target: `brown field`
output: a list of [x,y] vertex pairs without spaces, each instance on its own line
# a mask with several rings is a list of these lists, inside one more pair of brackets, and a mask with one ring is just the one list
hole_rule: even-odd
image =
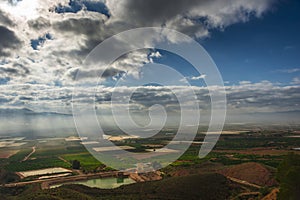
[[3,150],[5,151],[0,151],[0,158],[8,158],[19,152],[19,150]]
[[269,169],[268,169],[264,166],[258,163],[250,162],[249,163],[245,163],[233,166],[228,167],[219,171],[222,175],[229,177],[234,178],[248,182],[254,184],[261,186],[273,186],[278,184],[275,179],[274,179],[272,174]]
[[200,164],[195,167],[178,167],[167,171],[168,174],[173,177],[193,175],[194,174],[212,173],[215,173],[219,170],[223,169],[224,167],[225,166],[220,163],[218,163],[210,162],[209,161]]

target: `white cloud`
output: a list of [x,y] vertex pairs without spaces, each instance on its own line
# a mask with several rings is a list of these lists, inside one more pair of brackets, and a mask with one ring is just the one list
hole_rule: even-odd
[[198,80],[205,79],[207,75],[206,74],[202,74],[198,76],[186,77],[179,80],[181,81],[179,82],[188,83],[188,80],[194,80],[192,81]]
[[300,84],[300,78],[299,77],[295,77],[294,79],[293,77],[291,84],[298,85]]
[[293,73],[300,72],[300,68],[293,68],[289,69],[282,69],[276,70],[276,72],[287,73]]
[[[16,83],[19,81],[23,82],[35,81],[41,83],[45,83],[53,82],[58,80],[63,83],[67,83],[69,71],[75,69],[80,65],[83,58],[98,44],[106,38],[120,32],[131,28],[145,26],[160,26],[175,29],[194,37],[203,38],[208,37],[210,28],[223,28],[231,24],[247,20],[252,16],[260,17],[265,12],[272,6],[273,1],[269,0],[253,1],[250,2],[245,0],[234,1],[230,0],[198,1],[184,1],[180,0],[172,1],[151,1],[147,0],[137,3],[131,0],[125,0],[121,2],[113,0],[99,1],[104,2],[109,10],[110,16],[109,18],[104,14],[82,10],[76,13],[55,13],[54,8],[59,5],[64,6],[68,6],[69,0],[50,0],[29,2],[29,0],[24,0],[12,5],[8,4],[6,0],[0,3],[0,18],[6,27],[7,38],[6,41],[12,41],[13,45],[7,44],[5,51],[1,50],[0,52],[2,59],[9,60],[9,67],[14,66],[14,63],[18,63],[22,62],[29,71],[28,78],[25,78],[19,74],[10,75],[12,82]],[[132,58],[128,57],[120,63],[127,65],[123,68],[128,71],[132,67],[131,73],[138,77],[140,62],[153,62],[152,56],[147,60],[148,51],[144,51],[144,55],[132,55]],[[48,32],[53,38],[45,41],[36,51],[31,46],[31,40],[38,40],[38,38],[44,37]],[[172,42],[176,42],[179,38],[168,38]],[[120,65],[115,64],[114,68],[121,69]],[[135,36],[138,37],[147,37],[145,36]]]
[[207,74],[201,74],[203,75],[191,77],[190,79],[192,80],[196,80],[205,79],[206,75]]
[[[57,87],[54,85],[34,84],[25,84],[21,85],[2,85],[0,100],[3,107],[22,106],[32,108],[35,110],[54,111],[61,110],[59,111],[71,112],[72,93],[75,101],[80,101],[83,107],[90,107],[95,100],[98,107],[109,108],[112,91],[119,98],[123,98],[125,94],[135,92],[131,99],[132,106],[142,109],[142,110],[150,106],[158,103],[168,108],[173,112],[178,111],[178,104],[174,94],[180,94],[187,97],[184,100],[187,106],[189,101],[194,101],[194,97],[187,95],[190,89],[194,90],[196,94],[202,110],[207,112],[210,108],[210,99],[208,89],[216,91],[220,91],[221,88],[216,86],[208,88],[207,87],[191,86],[190,88],[185,86],[138,86],[130,87],[126,86],[110,87],[99,86],[98,88],[94,87],[77,86],[74,94],[73,91],[73,86],[65,87]],[[299,85],[281,86],[264,81],[258,83],[242,84],[231,86],[225,86],[228,104],[230,112],[242,114],[251,113],[257,113],[268,112],[270,113],[300,111],[297,110],[300,100],[300,89]],[[125,101],[123,106],[126,106]]]
[[37,0],[23,0],[21,1],[14,1],[10,2],[10,1],[1,2],[0,4],[0,8],[11,14],[14,17],[27,20],[37,18],[39,15],[38,11],[39,1]]

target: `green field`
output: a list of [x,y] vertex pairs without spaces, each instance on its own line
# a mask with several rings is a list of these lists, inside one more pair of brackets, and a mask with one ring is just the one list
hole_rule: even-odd
[[71,166],[70,164],[63,161],[56,157],[48,157],[46,158],[38,158],[33,160],[29,160],[22,162],[12,162],[5,166],[5,169],[9,171],[18,172],[23,171],[36,170],[46,168],[59,167],[70,168]]
[[62,155],[62,159],[63,158],[71,163],[73,160],[77,160],[80,161],[81,166],[83,170],[90,171],[94,170],[100,167],[104,167],[104,166],[101,162],[94,158],[91,154],[87,153],[82,153],[78,154],[68,154]]

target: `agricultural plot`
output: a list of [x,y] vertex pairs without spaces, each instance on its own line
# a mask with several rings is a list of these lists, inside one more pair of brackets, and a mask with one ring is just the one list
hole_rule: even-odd
[[12,137],[6,137],[8,138],[4,138],[0,139],[2,141],[20,141],[25,139],[25,137],[16,137],[10,138]]
[[21,142],[26,138],[24,137],[17,137],[13,138],[7,137],[8,138],[4,138],[0,139],[0,148],[7,147],[17,147],[27,144],[27,142]]
[[180,151],[178,150],[167,148],[163,147],[165,148],[153,149],[147,149],[145,150],[149,152],[164,153],[176,153]]
[[76,141],[83,141],[89,139],[86,137],[79,137],[71,136],[67,138],[65,138],[65,141],[69,142]]
[[290,149],[293,147],[299,147],[300,145],[300,139],[298,138],[278,137],[266,137],[268,136],[260,137],[228,137],[224,136],[226,137],[221,138],[216,145],[215,149],[220,150],[239,150],[253,148],[268,148],[272,147],[278,149]]
[[69,168],[71,167],[71,165],[56,157],[47,157],[45,158],[39,158],[22,162],[11,162],[7,165],[5,167],[6,170],[14,172],[26,171],[33,170],[38,170],[43,169],[56,167]]
[[[60,138],[55,140],[46,139],[37,141],[29,141],[28,145],[25,146],[25,148],[15,152],[1,151],[0,158],[9,157],[5,163],[4,168],[9,171],[14,172],[37,170],[59,167],[71,169],[72,161],[76,159],[81,161],[81,165],[85,170],[85,168],[93,170],[102,164],[89,155],[87,151],[83,145],[76,141],[67,142],[63,139]],[[23,161],[25,157],[29,155],[32,151],[32,146],[36,146],[35,151],[27,161]],[[62,155],[79,155],[74,158],[70,158],[64,159]],[[41,143],[38,141],[44,141]]]
[[81,145],[78,141],[68,142],[64,141],[66,140],[55,140],[57,141],[51,140],[47,140],[46,142],[40,143],[37,146],[35,154],[32,156],[39,157],[47,157],[55,155],[55,156],[59,156],[65,154],[85,153],[87,153],[87,151],[83,145]]
[[116,151],[120,149],[125,150],[131,150],[136,148],[129,146],[112,146],[110,147],[99,147],[93,148],[94,151],[99,152],[112,151]]
[[36,170],[26,171],[18,172],[18,173],[20,176],[25,178],[26,177],[34,176],[47,175],[53,174],[64,173],[68,172],[70,173],[73,171],[63,168],[58,167],[56,168],[51,168]]
[[83,169],[88,171],[93,170],[103,165],[103,164],[91,155],[92,154],[87,153],[83,153],[81,154],[70,154],[62,155],[61,157],[71,163],[74,160],[78,160],[80,162],[81,166]]
[[81,142],[82,145],[90,145],[99,144],[99,142],[95,141],[87,141],[85,142]]
[[21,162],[31,151],[32,153],[32,149],[30,148],[23,148],[21,149],[15,154],[9,157],[8,160],[10,162]]
[[60,174],[50,175],[45,176],[41,176],[38,178],[39,180],[52,178],[63,177],[72,175],[72,173],[64,173]]
[[0,148],[7,147],[17,147],[27,144],[26,142],[22,142],[8,141],[1,141],[0,144]]
[[9,158],[19,152],[19,150],[1,150],[0,153],[0,159],[3,158]]

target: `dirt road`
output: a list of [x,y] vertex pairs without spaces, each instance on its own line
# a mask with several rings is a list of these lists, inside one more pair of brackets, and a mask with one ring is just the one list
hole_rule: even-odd
[[227,178],[234,182],[244,185],[260,189],[261,188],[263,188],[261,186],[247,182],[247,181],[237,179],[232,177],[226,176]]
[[36,146],[33,146],[32,148],[32,152],[27,155],[21,162],[23,162],[29,159],[31,155],[35,153],[36,149]]

